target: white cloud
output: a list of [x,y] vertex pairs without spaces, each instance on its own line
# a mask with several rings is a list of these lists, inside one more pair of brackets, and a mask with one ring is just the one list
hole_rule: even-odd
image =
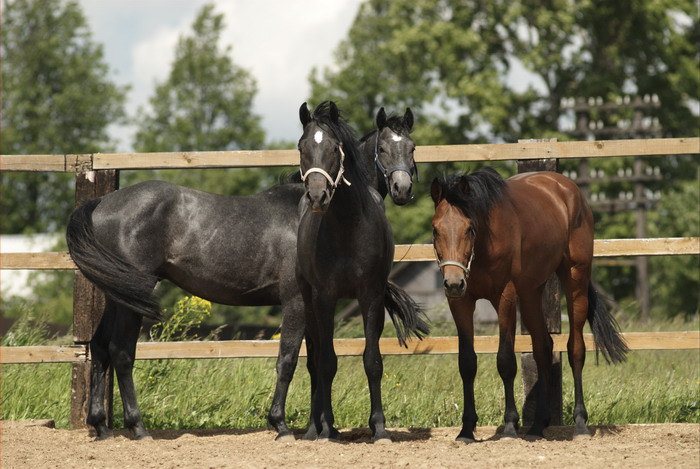
[[[224,14],[227,27],[222,37],[223,44],[233,46],[233,60],[253,74],[259,87],[253,111],[262,117],[262,124],[269,139],[295,140],[299,133],[297,108],[309,95],[308,76],[312,68],[331,65],[333,51],[346,35],[362,0],[288,0],[214,0],[215,11]],[[80,0],[95,40],[104,44],[105,58],[114,72],[113,77],[116,83],[132,85],[128,97],[127,111],[132,114],[152,96],[155,83],[167,78],[178,36],[190,33],[192,21],[206,0],[187,1],[179,0]],[[117,151],[130,151],[134,129],[130,127],[115,127],[112,133],[121,140]]]

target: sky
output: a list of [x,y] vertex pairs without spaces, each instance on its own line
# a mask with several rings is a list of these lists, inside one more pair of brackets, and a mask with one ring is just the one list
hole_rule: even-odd
[[[224,14],[227,27],[221,38],[222,46],[232,45],[232,61],[254,75],[258,89],[252,111],[261,117],[268,141],[281,140],[296,141],[301,133],[297,109],[310,95],[309,74],[313,67],[321,68],[333,65],[333,54],[338,44],[345,38],[362,0],[213,0],[216,12]],[[139,108],[147,105],[157,83],[164,81],[169,73],[176,43],[180,36],[191,34],[191,26],[198,11],[209,1],[201,0],[79,0],[95,40],[104,46],[104,61],[111,67],[113,83],[130,86],[126,109],[130,116],[135,116]],[[113,126],[109,133],[118,140],[116,152],[132,151],[133,126]]]

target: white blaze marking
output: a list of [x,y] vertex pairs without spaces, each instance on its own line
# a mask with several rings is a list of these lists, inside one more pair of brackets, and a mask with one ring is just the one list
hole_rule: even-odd
[[314,139],[316,143],[320,144],[322,142],[323,138],[323,132],[320,130],[318,130],[314,135]]
[[402,137],[396,134],[392,134],[392,140],[396,142],[398,142],[402,140]]

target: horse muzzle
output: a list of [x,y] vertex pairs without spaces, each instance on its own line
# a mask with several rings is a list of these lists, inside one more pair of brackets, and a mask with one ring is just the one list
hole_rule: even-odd
[[395,170],[388,179],[388,187],[391,197],[395,204],[400,205],[405,205],[413,199],[412,186],[412,178],[410,173],[402,170]]
[[326,180],[322,176],[318,177],[313,177],[317,174],[310,174],[306,182],[306,195],[313,213],[325,213],[328,209],[333,193]]
[[467,284],[466,279],[462,276],[452,279],[446,279],[443,281],[445,294],[448,298],[458,298],[463,297],[466,292],[467,288]]

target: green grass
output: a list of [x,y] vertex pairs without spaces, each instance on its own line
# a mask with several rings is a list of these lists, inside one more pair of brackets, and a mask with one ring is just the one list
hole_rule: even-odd
[[[141,409],[148,428],[244,428],[265,427],[265,416],[270,405],[275,378],[274,359],[213,359],[207,360],[138,361],[135,375]],[[630,354],[628,362],[617,366],[595,365],[595,355],[590,353],[584,372],[584,391],[591,424],[608,424],[674,422],[700,423],[700,358],[697,350],[689,351],[637,351]],[[404,427],[460,426],[463,388],[458,374],[456,354],[441,356],[385,357],[383,388],[384,405],[388,427]],[[35,365],[7,365],[2,368],[2,419],[52,418],[59,428],[67,428],[70,398],[70,364],[39,364]],[[369,410],[369,398],[362,362],[359,357],[341,357],[333,393],[334,409],[338,427],[366,427]],[[494,355],[480,355],[476,386],[477,411],[482,425],[498,425],[503,421],[503,386],[497,373]],[[287,405],[288,422],[295,427],[304,427],[308,421],[309,405],[309,383],[303,358],[292,383]],[[564,354],[564,423],[571,424],[573,385],[569,367]],[[115,401],[115,421],[117,428],[122,425],[120,400]],[[516,395],[520,394],[520,377],[516,381]]]

